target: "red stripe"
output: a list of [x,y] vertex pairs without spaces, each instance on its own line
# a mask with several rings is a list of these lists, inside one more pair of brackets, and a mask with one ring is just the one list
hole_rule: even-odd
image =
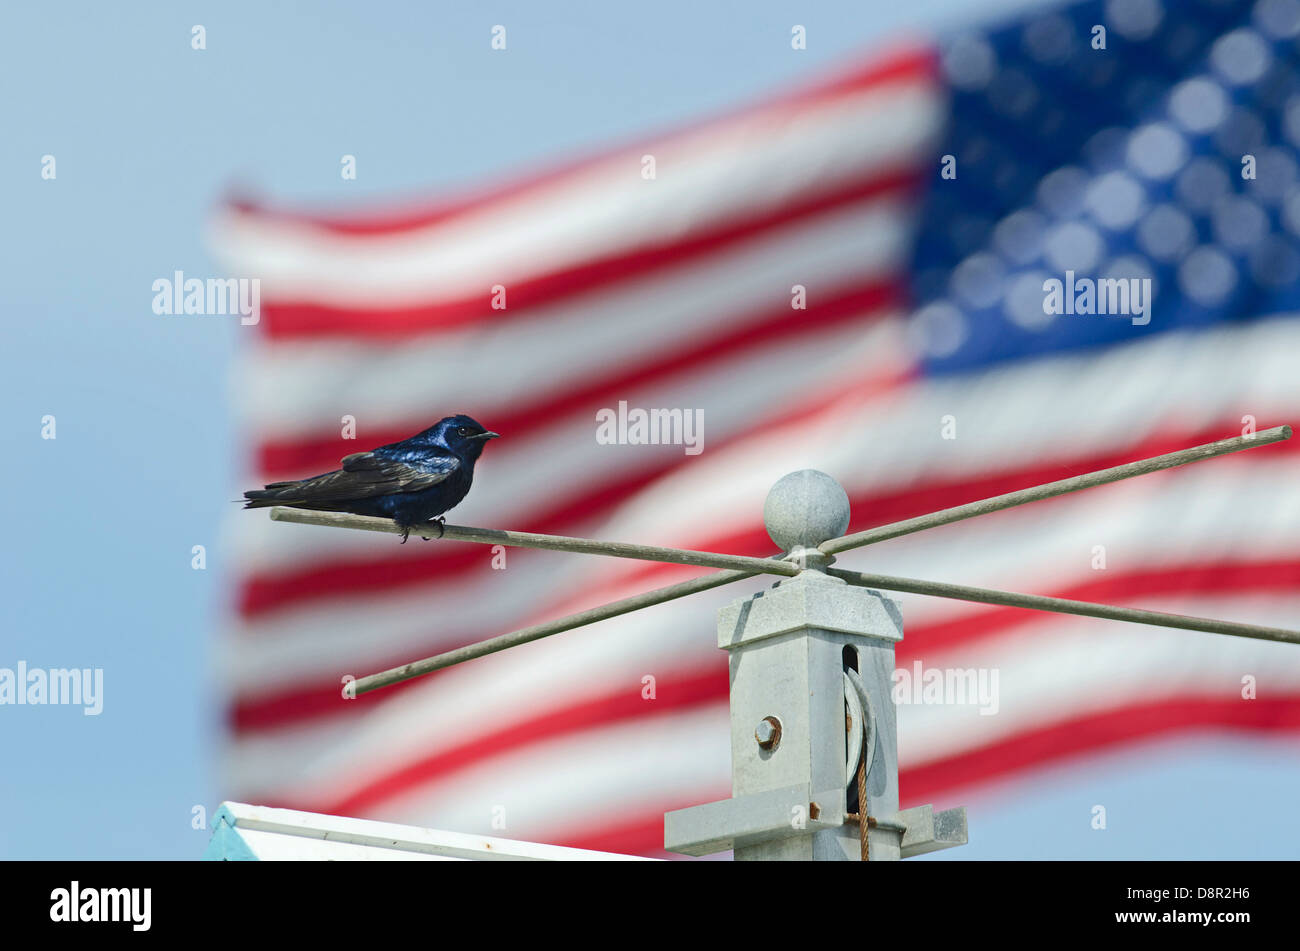
[[[342,797],[312,807],[313,811],[344,815],[359,815],[413,787],[428,783],[493,757],[516,751],[542,741],[631,720],[662,717],[728,698],[727,658],[720,655],[710,669],[661,673],[656,676],[656,700],[642,699],[640,683],[624,684],[623,689],[530,719],[521,720],[499,730],[427,756],[388,773],[382,773],[363,786]],[[436,809],[437,793],[432,791],[428,803]]]
[[1137,704],[1091,714],[1016,735],[947,758],[900,769],[901,801],[908,806],[950,797],[957,791],[996,779],[1012,776],[1030,768],[1039,768],[1090,752],[1136,741],[1214,727],[1270,733],[1300,730],[1300,693],[1252,700],[1191,697]]
[[[1133,604],[1149,598],[1196,592],[1235,594],[1300,591],[1300,558],[1227,562],[1217,561],[1179,565],[1175,585],[1168,569],[1150,569],[1127,572],[1098,571],[1098,577],[1054,591],[1054,597],[1111,604]],[[1016,627],[1033,623],[1043,612],[1010,608],[973,606],[973,613],[948,621],[906,626],[904,641],[898,645],[897,657],[899,664],[909,663],[920,655],[1001,635]]]
[[[1232,562],[1196,564],[1186,571],[1181,565],[1134,574],[1131,589],[1123,574],[1107,579],[1108,591],[1116,600],[1129,600],[1140,594],[1147,597],[1209,592],[1223,594],[1295,592],[1300,562]],[[232,732],[239,733],[278,729],[311,719],[348,713],[356,716],[355,704],[381,702],[406,688],[412,681],[349,701],[340,698],[337,678],[330,675],[254,697],[239,698],[232,707]],[[905,639],[898,645],[897,662],[901,665],[909,664],[925,651],[950,648],[969,639],[973,641],[996,635],[1004,629],[990,625],[983,611],[972,618],[914,629],[905,627]],[[406,656],[371,660],[367,669],[387,669],[409,662],[413,657],[450,649],[479,640],[490,632],[477,631],[450,641],[444,640],[425,649],[414,649]],[[998,610],[1007,626],[1028,623],[1042,616],[1042,612],[1008,608]],[[691,675],[707,676],[709,671],[698,671]],[[1062,597],[1060,591],[1041,592]]]
[[[427,551],[394,550],[393,555],[382,559],[341,559],[299,570],[252,577],[241,583],[240,611],[248,618],[323,598],[385,591],[476,571],[482,563],[465,545],[458,550],[438,545]],[[1133,447],[1069,461],[1046,462],[1024,468],[970,478],[944,479],[942,469],[928,481],[885,493],[855,494],[851,499],[853,511],[868,516],[855,518],[850,530],[856,531],[1073,475],[1222,438],[1231,426],[1216,426],[1188,434],[1155,433]],[[676,456],[655,460],[654,466],[596,487],[577,486],[568,497],[559,494],[548,508],[538,507],[536,518],[514,529],[547,533],[571,533],[574,523],[599,519],[655,480],[686,463]],[[754,527],[743,533],[690,543],[697,548],[765,556],[772,547],[756,515]],[[651,582],[666,566],[630,567],[624,579]],[[1300,452],[1300,441],[1294,440],[1249,452]],[[711,445],[724,447],[740,438],[740,434]],[[1215,460],[1211,465],[1228,466],[1232,460]]]
[[[874,279],[849,286],[810,302],[807,311],[794,321],[787,301],[754,313],[712,335],[702,335],[677,348],[658,349],[641,360],[625,362],[605,373],[592,371],[555,394],[524,403],[514,401],[494,407],[479,405],[474,410],[479,418],[490,419],[494,429],[511,438],[527,437],[555,426],[557,419],[579,416],[590,419],[596,410],[627,398],[630,389],[700,368],[709,369],[782,341],[824,336],[833,329],[881,317],[888,308],[901,307],[907,292],[899,281]],[[267,479],[297,476],[335,468],[343,455],[356,451],[356,443],[342,438],[336,424],[311,436],[300,436],[290,441],[268,441],[258,449],[258,465]],[[400,441],[430,424],[426,418],[367,433],[367,442],[375,446]]]
[[[267,222],[302,225],[337,234],[358,236],[398,234],[450,221],[471,212],[478,212],[526,198],[564,179],[577,176],[621,154],[644,152],[648,142],[638,140],[561,164],[547,172],[460,197],[438,198],[426,203],[404,199],[387,210],[374,210],[374,199],[368,199],[364,213],[339,216],[311,213],[261,204],[250,196],[232,196],[226,204],[231,212]],[[849,96],[875,86],[935,77],[938,71],[934,50],[916,47],[897,50],[875,59],[866,66],[853,66],[840,75],[793,93],[764,99],[751,106],[678,127],[673,133],[650,140],[659,150],[680,138],[744,117],[784,111],[799,111]]]
[[853,204],[895,195],[909,199],[921,181],[914,167],[890,170],[871,169],[865,178],[852,180],[834,191],[824,192],[759,215],[739,215],[687,238],[640,246],[625,253],[597,258],[563,270],[507,283],[507,309],[492,308],[493,290],[486,284],[478,295],[458,300],[398,307],[345,307],[311,301],[268,300],[263,304],[261,325],[273,339],[336,337],[405,341],[416,335],[437,333],[476,324],[500,329],[504,323],[535,318],[543,308],[569,298],[687,264],[691,259],[724,251],[739,243],[763,240],[771,230],[823,212],[841,212]]

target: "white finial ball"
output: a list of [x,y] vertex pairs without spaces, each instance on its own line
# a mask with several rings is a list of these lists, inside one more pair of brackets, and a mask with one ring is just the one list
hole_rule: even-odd
[[847,530],[850,519],[850,506],[846,492],[835,479],[823,472],[811,468],[789,473],[777,481],[767,495],[764,508],[764,519],[768,534],[780,549],[787,552],[800,547],[814,548],[822,542],[843,535]]

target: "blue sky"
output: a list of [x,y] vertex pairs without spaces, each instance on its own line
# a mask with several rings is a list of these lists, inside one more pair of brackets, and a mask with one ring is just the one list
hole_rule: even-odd
[[[952,25],[951,2],[916,0],[904,5],[821,3],[491,3],[474,5],[290,3],[9,5],[0,28],[1,127],[0,176],[6,335],[0,381],[6,543],[0,593],[9,610],[0,625],[0,666],[103,667],[106,709],[96,718],[70,707],[0,707],[0,858],[192,858],[201,855],[208,833],[190,828],[194,805],[214,809],[221,795],[214,760],[221,736],[211,665],[213,642],[229,594],[218,526],[241,482],[239,449],[228,413],[229,362],[245,329],[232,319],[169,320],[151,313],[152,281],[178,270],[202,277],[216,272],[202,235],[213,205],[235,185],[280,199],[330,203],[475,183],[732,106],[842,61],[905,28],[921,33]],[[1223,741],[1207,746],[1181,743],[1110,755],[1041,776],[1013,798],[993,790],[970,802],[973,843],[950,858],[1036,856],[1053,841],[1059,854],[1083,857],[1293,857],[1300,837],[1300,771],[1295,744]],[[1252,838],[1206,815],[1244,805],[1268,819],[1268,834]],[[1112,822],[1103,836],[1088,829],[1089,808],[1105,800]],[[489,29],[505,23],[511,47],[504,56],[489,51]],[[960,4],[964,20],[1026,3]],[[807,26],[809,49],[789,50],[790,24]],[[338,175],[342,154],[357,155],[357,181]],[[207,570],[191,570],[191,547],[208,546]],[[193,24],[206,27],[207,50],[189,47]],[[57,179],[41,180],[41,156],[55,155]],[[40,439],[41,418],[57,418],[57,440]]]

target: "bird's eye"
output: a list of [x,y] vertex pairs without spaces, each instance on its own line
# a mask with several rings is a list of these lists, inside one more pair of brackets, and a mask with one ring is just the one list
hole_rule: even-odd
[[458,428],[457,432],[461,437],[470,435],[471,431],[468,427],[463,426]]

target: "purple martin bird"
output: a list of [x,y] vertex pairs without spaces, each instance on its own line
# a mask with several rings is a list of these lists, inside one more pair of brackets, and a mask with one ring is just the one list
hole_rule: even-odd
[[271,483],[259,490],[245,491],[245,508],[284,506],[316,510],[345,512],[393,519],[402,530],[403,545],[411,530],[423,528],[434,519],[441,537],[444,520],[438,517],[461,502],[470,490],[475,464],[488,440],[499,437],[467,415],[448,416],[433,426],[408,439],[344,457],[340,469],[302,480]]

